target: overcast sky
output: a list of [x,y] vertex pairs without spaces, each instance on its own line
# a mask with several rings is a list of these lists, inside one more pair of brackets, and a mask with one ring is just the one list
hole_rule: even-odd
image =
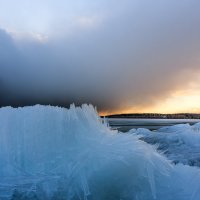
[[0,106],[20,106],[38,104],[48,104],[66,106],[74,102],[76,104],[91,103],[97,107],[99,111],[112,113],[121,112],[200,112],[200,0],[194,0],[115,0],[56,0],[0,0]]

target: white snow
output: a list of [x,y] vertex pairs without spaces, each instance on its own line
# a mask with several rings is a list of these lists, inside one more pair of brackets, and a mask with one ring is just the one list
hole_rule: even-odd
[[[165,157],[157,152],[155,147],[148,144],[140,140],[138,134],[126,134],[111,130],[99,117],[92,105],[85,105],[76,108],[73,104],[69,109],[47,106],[38,106],[20,108],[16,109],[8,107],[0,109],[0,199],[39,199],[43,200],[50,199],[54,200],[59,199],[75,200],[79,199],[98,200],[149,200],[153,199],[164,200],[199,200],[200,192],[200,169],[195,167],[185,166],[181,164],[175,165],[171,164]],[[194,134],[198,134],[199,125],[187,128]],[[145,135],[153,134],[146,129]],[[186,133],[181,135],[187,141]],[[196,136],[194,146],[198,145]],[[188,145],[193,143],[192,139],[188,141]]]

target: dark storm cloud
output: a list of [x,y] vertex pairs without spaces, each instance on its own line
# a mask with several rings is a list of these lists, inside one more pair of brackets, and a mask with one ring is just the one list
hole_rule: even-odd
[[[130,107],[140,108],[158,103],[167,97],[175,90],[187,87],[188,83],[199,73],[200,63],[199,57],[200,53],[200,14],[198,10],[200,3],[194,0],[190,1],[184,0],[175,2],[171,0],[169,1],[133,1],[126,1],[117,5],[112,13],[99,27],[89,28],[77,28],[71,36],[67,37],[50,38],[46,43],[42,43],[32,40],[26,40],[16,43],[9,34],[2,30],[0,32],[0,100],[1,106],[10,105],[27,105],[39,103],[67,106],[74,101],[76,104],[87,103],[91,103],[97,106],[101,110],[107,110],[111,111]],[[64,29],[65,25],[58,22],[56,32],[60,32]]]

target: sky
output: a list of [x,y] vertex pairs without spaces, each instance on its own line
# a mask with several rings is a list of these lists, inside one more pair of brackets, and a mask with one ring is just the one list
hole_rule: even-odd
[[200,0],[147,0],[95,0],[33,0],[0,0],[0,106],[22,106],[38,104],[48,104],[68,107],[72,102],[79,106],[83,103],[90,103],[97,107],[98,111],[103,114],[141,112],[173,113],[182,112],[189,112],[200,113]]

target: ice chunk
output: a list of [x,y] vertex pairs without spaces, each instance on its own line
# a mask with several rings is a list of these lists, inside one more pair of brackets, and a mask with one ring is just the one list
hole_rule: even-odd
[[[138,136],[134,134],[124,134],[111,130],[99,117],[95,109],[90,105],[85,105],[76,108],[73,104],[69,109],[47,106],[37,106],[14,109],[9,107],[0,109],[0,199],[19,199],[22,197],[28,199],[65,199],[69,200],[82,199],[99,200],[110,199],[123,199],[130,200],[134,199],[145,200],[157,199],[168,200],[172,199],[183,200],[188,200],[190,196],[197,200],[200,194],[198,188],[200,178],[199,169],[181,165],[174,166],[163,156],[158,153],[154,147],[138,139]],[[190,181],[193,181],[193,187],[188,187]]]
[[162,128],[157,131],[149,131],[141,129],[138,129],[135,133],[135,134],[140,136],[140,138],[148,143],[157,145],[158,149],[165,153],[169,159],[173,161],[175,163],[181,163],[193,166],[199,166],[200,168],[200,134],[199,123],[196,124],[192,126],[188,124],[183,124],[172,126]]

